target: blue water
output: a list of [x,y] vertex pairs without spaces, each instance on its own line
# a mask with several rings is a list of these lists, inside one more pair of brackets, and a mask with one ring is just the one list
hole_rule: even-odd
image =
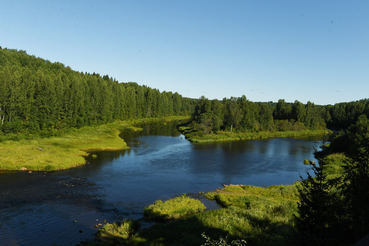
[[[126,132],[121,135],[132,148],[126,151],[95,153],[97,158],[87,158],[90,164],[74,169],[49,173],[0,173],[0,242],[4,245],[75,245],[83,240],[91,239],[97,230],[94,226],[106,219],[109,223],[127,218],[140,219],[145,206],[159,199],[165,200],[184,193],[193,194],[214,190],[224,184],[246,184],[258,186],[267,186],[275,184],[291,184],[297,181],[300,175],[306,177],[305,170],[309,168],[302,163],[304,159],[314,160],[313,152],[318,143],[313,141],[280,138],[263,140],[237,141],[207,144],[192,144],[176,131],[174,125],[161,123],[147,126],[142,132]],[[217,207],[203,198],[204,203],[212,208]]]

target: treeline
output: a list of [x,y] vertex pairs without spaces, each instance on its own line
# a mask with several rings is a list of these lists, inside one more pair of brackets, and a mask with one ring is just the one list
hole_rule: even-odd
[[203,97],[199,100],[192,115],[192,127],[207,134],[221,130],[234,131],[250,131],[254,132],[261,131],[276,131],[295,130],[318,129],[324,129],[326,126],[326,118],[327,112],[325,108],[316,106],[310,102],[305,105],[296,100],[293,104],[287,103],[283,100],[279,100],[278,103],[258,103],[249,101],[245,96],[239,98],[231,97],[230,99],[224,98],[223,101],[215,100],[209,100]]
[[164,92],[131,82],[121,83],[107,75],[101,76],[95,73],[91,74],[73,71],[70,67],[58,62],[54,63],[44,59],[29,55],[23,50],[5,49],[0,49],[0,134],[18,133],[51,132],[56,129],[64,129],[89,125],[99,125],[117,120],[178,115],[188,115],[192,113],[195,104],[195,100],[183,97],[177,93]]
[[281,99],[276,103],[270,102],[265,103],[261,102],[252,102],[246,99],[246,95],[238,98],[232,97],[228,99],[224,97],[223,101],[215,100],[210,100],[202,96],[198,101],[193,114],[191,126],[203,134],[207,134],[221,130],[242,132],[249,131],[253,132],[264,131],[306,130],[307,129],[314,130],[323,129],[327,127],[339,129],[347,127],[356,122],[359,116],[363,114],[369,116],[369,99],[360,100],[360,101],[323,106],[316,105],[310,101],[304,104],[296,100],[294,103],[288,103]]

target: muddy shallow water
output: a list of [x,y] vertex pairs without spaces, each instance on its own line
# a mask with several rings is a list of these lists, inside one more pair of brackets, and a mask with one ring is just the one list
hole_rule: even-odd
[[[191,144],[176,130],[174,123],[158,123],[144,126],[144,132],[126,132],[121,135],[132,149],[114,152],[96,152],[97,158],[88,158],[89,164],[79,168],[55,172],[0,172],[0,242],[4,245],[75,245],[82,241],[92,239],[96,230],[95,225],[106,220],[110,223],[127,218],[141,219],[144,207],[159,199],[165,200],[184,193],[195,195],[199,192],[211,191],[225,184],[249,184],[253,185],[292,184],[299,178],[299,174],[306,176],[305,171],[308,167],[303,164],[304,159],[315,160],[312,153],[318,142],[293,139],[278,139],[239,141],[207,144]],[[219,207],[212,202],[202,199],[209,210]],[[149,226],[150,222],[142,225]]]

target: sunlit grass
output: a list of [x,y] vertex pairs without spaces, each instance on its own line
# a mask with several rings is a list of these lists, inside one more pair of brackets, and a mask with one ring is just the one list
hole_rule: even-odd
[[128,148],[127,144],[119,136],[120,131],[107,125],[96,127],[84,127],[59,137],[41,138],[31,140],[9,141],[0,142],[0,169],[11,170],[20,170],[21,168],[29,170],[42,170],[49,171],[69,168],[84,164],[86,162],[84,156],[88,155],[87,151],[114,150],[120,150]]
[[338,177],[343,175],[344,171],[345,161],[347,161],[347,157],[342,153],[333,153],[335,154],[331,154],[324,157],[319,160],[319,163],[324,165],[323,172],[323,173],[328,175],[327,178],[333,178]]
[[293,226],[293,215],[297,209],[297,203],[298,199],[295,185],[262,187],[230,185],[230,186],[206,194],[207,197],[215,199],[224,206],[224,208],[200,213],[164,224],[157,224],[149,228],[143,229],[126,241],[125,245],[204,245],[206,241],[202,236],[203,233],[214,239],[228,236],[229,241],[243,239],[247,241],[247,245],[293,245],[294,236],[295,230]]
[[157,201],[153,204],[144,209],[144,218],[148,219],[157,220],[164,220],[177,219],[187,215],[198,213],[205,211],[206,207],[199,200],[191,198],[185,195],[183,195],[169,200],[164,202],[160,200]]
[[131,236],[135,234],[138,230],[140,226],[140,222],[136,220],[129,219],[121,222],[117,222],[112,224],[107,223],[104,227],[97,232],[96,237],[100,240],[106,245],[117,245],[122,243]]
[[164,120],[168,121],[189,118],[183,117],[176,117],[141,119],[126,121],[116,121],[107,125],[85,127],[78,129],[71,129],[57,137],[44,138],[36,137],[32,139],[22,139],[18,141],[9,140],[0,142],[0,170],[22,170],[20,169],[47,171],[60,170],[79,166],[86,163],[84,156],[88,156],[88,152],[97,151],[110,151],[123,150],[129,148],[123,139],[119,137],[120,132],[125,129],[136,131],[143,130],[133,125],[143,121],[153,121]]
[[257,139],[280,138],[299,138],[309,136],[322,136],[325,134],[329,134],[333,133],[329,130],[312,130],[290,131],[279,131],[271,132],[267,131],[253,132],[233,132],[233,133],[226,131],[218,131],[217,133],[209,134],[203,134],[199,132],[195,132],[190,129],[192,128],[184,127],[180,128],[180,129],[189,141],[196,143],[202,143],[220,141],[245,140]]

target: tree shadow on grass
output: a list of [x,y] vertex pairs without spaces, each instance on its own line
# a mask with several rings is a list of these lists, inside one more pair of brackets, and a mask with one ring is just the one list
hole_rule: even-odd
[[[246,228],[236,223],[230,223],[229,226],[232,227],[233,234],[229,235],[229,228],[224,229],[216,228],[218,226],[215,223],[214,227],[205,225],[197,215],[186,218],[177,220],[166,223],[159,223],[154,225],[149,228],[144,228],[135,235],[126,240],[122,240],[118,239],[114,242],[118,245],[173,245],[180,246],[201,245],[205,244],[206,240],[202,235],[204,233],[213,240],[218,240],[221,236],[224,240],[228,234],[228,244],[231,245],[232,240],[238,240],[243,239],[247,241],[247,245],[271,245],[276,246],[281,245],[297,245],[293,226],[285,223],[280,222],[276,223],[267,218],[259,218],[248,214],[243,218],[249,221],[248,222],[249,227]],[[108,235],[110,242],[114,239],[114,234]],[[224,224],[220,226],[224,228]]]

